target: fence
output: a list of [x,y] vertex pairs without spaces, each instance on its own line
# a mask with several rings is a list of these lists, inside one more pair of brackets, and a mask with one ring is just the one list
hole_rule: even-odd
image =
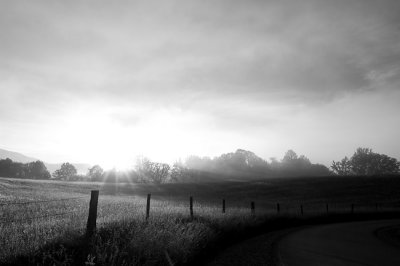
[[[323,207],[318,209],[318,213],[321,214],[321,209],[323,210],[325,206],[325,214],[327,215],[335,213],[349,213],[354,214],[358,210],[359,212],[366,211],[371,211],[372,209],[376,212],[385,210],[383,204],[384,203],[364,204],[359,204],[351,203],[346,206],[335,204],[331,205],[327,203],[320,206]],[[91,237],[96,229],[96,222],[99,191],[92,191],[91,195],[88,220],[87,225],[87,237]],[[302,217],[307,214],[315,214],[316,208],[311,208],[307,209],[303,204],[299,204],[299,212]],[[151,201],[151,194],[147,194],[146,208],[146,212],[145,217],[146,221],[150,219]],[[191,219],[193,220],[195,216],[194,205],[194,197],[189,195],[189,214]],[[252,216],[256,216],[256,206],[255,201],[251,201],[249,207],[249,212]],[[282,203],[276,203],[275,214],[279,215],[283,214],[281,207]],[[387,206],[390,210],[394,210],[398,211],[400,208],[400,201],[397,205],[393,203]],[[226,203],[226,199],[222,199],[222,203],[221,208],[222,214],[227,213]]]
[[[33,221],[46,219],[47,218],[60,217],[64,217],[66,216],[75,214],[75,211],[66,211],[62,212],[54,213],[50,213],[43,215],[38,215],[30,217],[19,218],[11,217],[0,217],[0,224],[5,224],[20,223]],[[71,197],[73,198],[68,198],[48,200],[27,201],[23,202],[4,202],[0,203],[0,214],[2,214],[2,210],[1,208],[13,206],[19,207],[17,206],[37,205],[47,203],[62,202],[73,201],[83,199],[87,199],[87,197]]]
[[[390,210],[391,211],[398,211],[400,208],[400,203],[391,204],[379,203],[358,204],[354,203],[347,204],[327,203],[315,205],[300,204],[296,206],[292,204],[291,205],[278,202],[274,205],[270,205],[267,214],[283,215],[287,214],[303,216],[308,215],[322,214],[347,213],[353,214],[363,212],[377,212]],[[1,207],[32,205],[37,204],[60,202],[65,202],[77,200],[88,199],[87,197],[75,197],[71,198],[65,198],[61,199],[19,202],[0,203],[0,224],[17,223],[21,223],[56,217],[63,217],[76,214],[75,211],[67,211],[54,213],[50,213],[43,215],[37,215],[32,217],[16,218],[7,218],[1,217],[2,212]],[[86,237],[89,238],[95,233],[97,221],[99,192],[98,190],[92,190],[89,205],[86,228]],[[256,201],[249,201],[248,213],[252,216],[266,213],[266,208],[256,208]],[[193,196],[189,196],[188,201],[188,211],[190,219],[195,219],[196,215],[195,200]],[[148,194],[146,203],[145,216],[146,221],[151,218],[151,194]],[[220,210],[220,214],[225,215],[230,212],[229,206],[227,207],[228,202],[225,198],[221,200]],[[197,206],[199,210],[202,206]]]

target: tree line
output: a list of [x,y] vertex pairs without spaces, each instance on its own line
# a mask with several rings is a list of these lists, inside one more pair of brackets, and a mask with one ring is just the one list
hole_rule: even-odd
[[0,176],[20,178],[43,179],[51,179],[69,181],[120,182],[153,183],[158,184],[168,182],[204,181],[207,176],[214,175],[244,179],[249,178],[308,176],[321,176],[338,175],[342,176],[355,175],[361,176],[395,174],[400,174],[400,163],[395,159],[383,154],[376,153],[368,148],[358,148],[350,159],[346,157],[339,161],[333,161],[330,169],[320,164],[314,164],[304,155],[299,156],[292,150],[288,150],[281,160],[270,158],[270,163],[250,151],[239,149],[234,152],[223,154],[214,158],[194,156],[190,156],[184,161],[177,161],[171,166],[165,163],[155,162],[143,157],[137,159],[135,168],[124,171],[113,169],[105,171],[99,164],[88,169],[87,175],[78,175],[75,166],[67,162],[62,164],[60,168],[51,175],[42,161],[27,163],[14,162],[10,159],[0,160]]
[[369,176],[371,175],[398,174],[399,172],[400,164],[397,160],[386,155],[373,152],[372,149],[366,148],[358,148],[350,159],[346,155],[342,160],[338,161],[333,161],[331,167],[334,172],[338,175],[344,176],[355,175],[365,175]]
[[171,179],[180,181],[202,176],[197,173],[209,172],[233,177],[250,178],[274,177],[293,176],[322,176],[331,175],[332,173],[326,166],[319,164],[313,164],[306,156],[302,155],[298,156],[293,150],[288,150],[282,159],[271,158],[271,162],[266,161],[250,151],[239,149],[234,152],[223,154],[215,158],[192,156],[188,157],[185,162],[177,162],[173,165]]
[[13,162],[11,159],[8,158],[0,160],[0,176],[7,177],[19,178],[42,179],[47,179],[51,178],[51,176],[45,165],[42,161],[37,161],[26,163]]

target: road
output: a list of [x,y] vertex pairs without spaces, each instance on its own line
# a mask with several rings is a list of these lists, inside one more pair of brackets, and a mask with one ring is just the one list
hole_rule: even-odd
[[390,265],[400,265],[400,250],[399,246],[394,245],[377,237],[377,230],[385,231],[385,228],[395,227],[400,225],[400,220],[382,220],[380,221],[373,221],[342,223],[309,227],[287,235],[280,240],[278,244],[278,254],[281,265],[295,266],[304,265],[310,266],[317,265],[335,266],[336,265],[377,265],[381,266]]

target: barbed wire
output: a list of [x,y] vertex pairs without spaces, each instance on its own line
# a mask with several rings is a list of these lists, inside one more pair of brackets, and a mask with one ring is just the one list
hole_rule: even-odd
[[0,203],[0,206],[20,205],[36,204],[52,202],[66,201],[80,199],[84,199],[89,197],[85,196],[83,197],[79,197],[67,198],[59,199],[47,200],[35,201],[17,202],[6,202]]

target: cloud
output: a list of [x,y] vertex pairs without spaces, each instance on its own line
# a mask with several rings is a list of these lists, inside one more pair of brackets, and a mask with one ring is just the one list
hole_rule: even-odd
[[[188,97],[194,92],[201,91],[213,97],[228,93],[234,96],[269,99],[289,98],[309,102],[321,99],[330,99],[342,93],[371,87],[370,73],[399,67],[398,29],[399,19],[395,15],[400,6],[393,1],[377,4],[372,1],[334,1],[304,1],[300,3],[265,1],[252,1],[244,3],[237,1],[207,1],[199,3],[195,1],[176,2],[160,5],[126,2],[118,5],[101,1],[76,2],[64,3],[60,2],[50,3],[40,2],[34,3],[3,4],[1,25],[2,35],[2,76],[17,75],[24,87],[34,76],[49,90],[66,91],[86,97],[100,97],[123,98],[129,101],[162,101],[169,98]],[[34,94],[37,90],[29,88]]]
[[397,0],[279,1],[144,1],[14,1],[9,0],[0,2],[0,99],[0,120],[14,134],[17,124],[35,132],[50,128],[66,117],[78,107],[105,109],[110,118],[127,127],[139,126],[146,118],[163,112],[185,117],[180,123],[184,124],[193,119],[199,120],[190,126],[223,132],[237,131],[239,135],[260,134],[275,130],[285,124],[293,122],[297,114],[329,104],[339,103],[341,99],[349,97],[356,99],[366,94],[374,95],[389,94],[398,89],[400,63],[400,4]]

